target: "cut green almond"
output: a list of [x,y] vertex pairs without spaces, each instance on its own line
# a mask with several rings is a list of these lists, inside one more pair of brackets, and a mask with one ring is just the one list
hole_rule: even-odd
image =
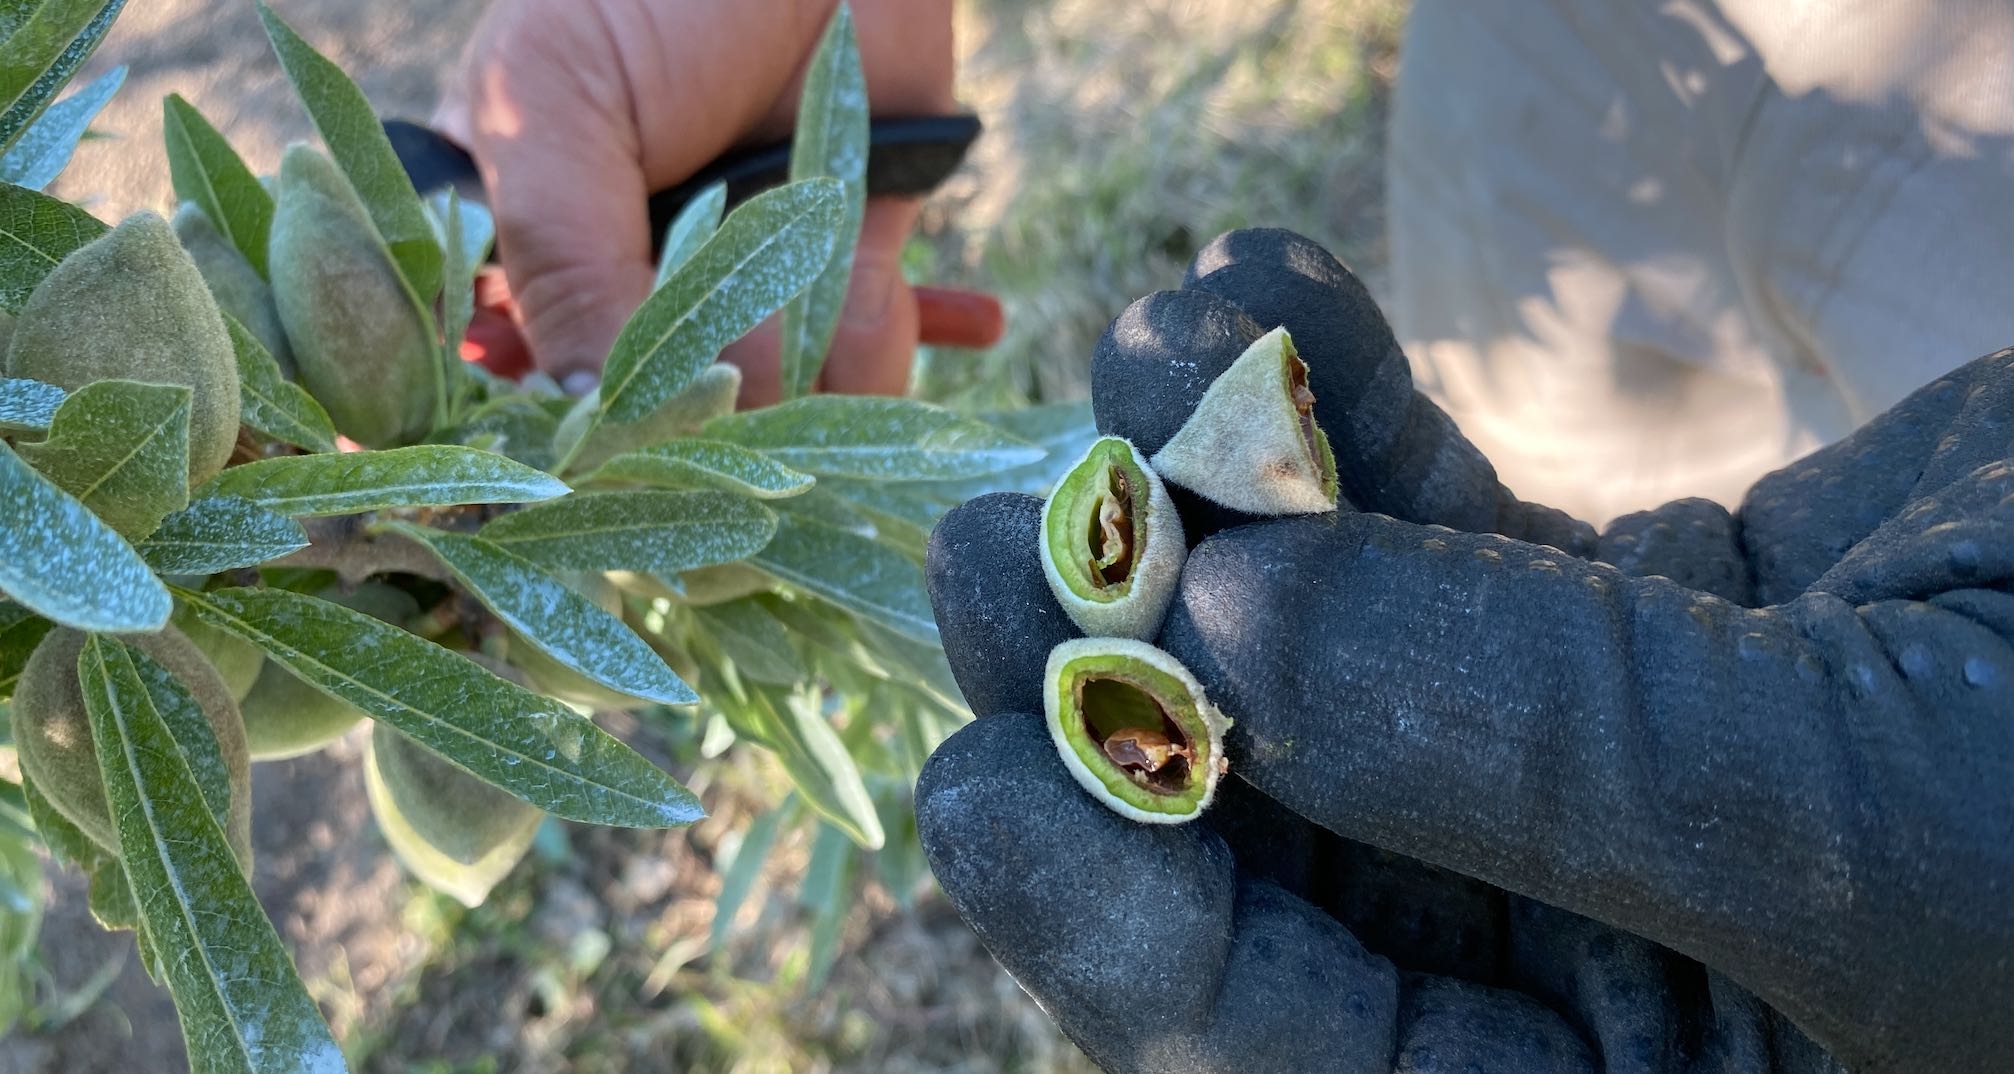
[[1140,640],[1091,638],[1065,642],[1051,651],[1045,673],[1044,696],[1047,726],[1066,766],[1082,787],[1119,814],[1144,823],[1178,824],[1194,819],[1210,805],[1219,779],[1227,768],[1222,738],[1230,723],[1208,700],[1200,684],[1176,658]]
[[1336,509],[1337,471],[1328,438],[1313,416],[1314,396],[1308,385],[1307,370],[1284,327],[1275,329],[1254,342],[1208,389],[1191,417],[1149,462],[1161,476],[1216,503],[1253,515],[1315,514]]
[[1155,635],[1175,592],[1187,550],[1181,520],[1159,475],[1140,461],[1131,443],[1119,437],[1101,437],[1057,484],[1044,508],[1040,539],[1044,573],[1058,601],[1078,626],[1091,636],[1145,638]]

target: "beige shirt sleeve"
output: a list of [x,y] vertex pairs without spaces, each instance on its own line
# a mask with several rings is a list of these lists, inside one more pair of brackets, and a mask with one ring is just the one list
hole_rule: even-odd
[[1733,507],[1754,479],[1847,432],[1939,374],[2014,340],[2014,3],[2007,0],[1417,0],[1406,34],[1389,157],[1392,319],[1420,381],[1492,460],[1512,491],[1597,521],[1682,496],[1707,496]]

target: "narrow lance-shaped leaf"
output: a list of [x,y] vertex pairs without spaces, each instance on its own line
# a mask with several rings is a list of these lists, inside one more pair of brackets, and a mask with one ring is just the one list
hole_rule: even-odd
[[833,14],[805,76],[790,163],[791,180],[830,177],[844,184],[844,208],[830,254],[819,276],[784,309],[781,361],[783,395],[786,400],[808,393],[814,385],[839,321],[846,297],[865,207],[869,130],[867,89],[849,6],[843,1]]
[[0,430],[16,430],[36,432],[46,431],[53,420],[56,412],[66,397],[66,393],[59,387],[30,379],[0,377]]
[[[191,692],[163,665],[139,649],[121,645],[136,675],[198,787],[204,804],[214,822],[228,834],[232,790],[230,770],[209,718]],[[80,653],[80,669],[91,658]]]
[[100,44],[124,5],[124,0],[44,0],[0,45],[0,102],[5,102],[5,111],[0,113],[0,151],[15,144]]
[[713,419],[704,428],[705,435],[759,450],[787,466],[810,473],[872,481],[926,481],[968,478],[1020,466],[1042,458],[1042,449],[1007,434],[993,426],[923,402],[887,397],[820,395]]
[[704,816],[695,797],[648,761],[568,707],[500,679],[460,655],[362,613],[284,590],[224,589],[206,593],[178,590],[177,597],[202,620],[257,644],[274,661],[312,685],[381,719],[467,772],[547,812],[584,823],[650,828],[686,825]]
[[0,159],[0,180],[35,190],[42,190],[62,172],[92,121],[123,83],[128,68],[119,66],[99,77],[67,98],[49,107]]
[[9,521],[0,528],[0,590],[40,615],[83,631],[144,632],[156,630],[165,624],[173,605],[165,588],[130,545],[75,498],[54,485],[21,460],[13,450],[0,443],[0,515]]
[[836,960],[843,925],[849,909],[847,892],[857,854],[849,839],[850,833],[829,824],[821,826],[814,843],[799,894],[800,904],[812,914],[805,987],[814,990],[822,988]]
[[80,680],[110,808],[118,827],[122,858],[145,929],[162,957],[162,966],[181,1018],[194,1070],[267,1073],[344,1071],[343,1057],[241,871],[175,736],[171,732],[129,649],[115,639],[100,636],[88,640],[80,658]]
[[237,498],[213,497],[196,500],[186,508],[166,517],[148,538],[136,547],[151,568],[165,574],[202,575],[255,566],[306,547],[309,542],[299,522]]
[[222,315],[232,342],[239,372],[241,423],[270,438],[314,452],[336,451],[335,428],[323,407],[305,389],[286,379],[275,358],[248,328],[227,313]]
[[331,154],[365,204],[379,232],[422,305],[430,306],[441,289],[443,256],[418,195],[366,97],[342,70],[306,43],[262,1],[256,8],[279,60]]
[[169,94],[164,100],[164,134],[172,184],[177,198],[198,205],[216,228],[255,268],[262,277],[267,275],[268,237],[274,210],[273,197],[223,136],[180,94]]
[[784,581],[891,628],[901,635],[932,645],[938,642],[937,630],[926,593],[921,569],[915,562],[886,545],[823,523],[787,515],[780,516],[777,534],[761,552],[751,558],[752,564]]
[[817,276],[829,255],[843,204],[843,193],[837,181],[821,179],[795,183],[756,196],[728,216],[720,229],[643,304],[620,331],[606,364],[601,389],[602,419],[618,423],[641,419],[688,384],[726,344],[744,335]]
[[26,460],[125,537],[135,540],[148,536],[166,515],[187,506],[191,389],[185,386],[157,385],[124,380],[91,382],[71,395],[57,411],[47,440],[18,447]]
[[703,189],[684,205],[667,228],[653,288],[660,287],[717,231],[724,213],[726,201],[726,188],[724,182],[716,182]]
[[586,570],[622,570],[664,574],[738,560],[762,548],[775,531],[776,517],[760,504],[725,493],[643,491],[578,493],[561,500],[508,513],[486,524],[481,536],[528,560],[550,568]]
[[278,513],[296,517],[360,513],[384,508],[530,502],[565,495],[569,488],[553,476],[492,453],[460,446],[422,445],[389,450],[280,457],[227,468],[196,492],[200,496],[236,496]]
[[437,223],[445,256],[444,279],[441,304],[443,341],[442,360],[448,363],[456,381],[465,385],[473,382],[461,377],[460,346],[474,315],[474,277],[481,267],[493,237],[493,226],[486,210],[480,205],[464,204],[453,186],[430,197],[427,207]]
[[784,498],[810,491],[816,479],[750,449],[724,441],[690,438],[660,444],[611,458],[585,480],[590,481],[620,481],[665,488],[712,488],[762,499]]
[[789,693],[779,706],[772,698],[783,691],[758,687],[750,693],[765,745],[774,752],[803,801],[855,841],[869,850],[879,848],[886,838],[859,769],[835,730],[819,710],[819,694],[801,690]]
[[680,705],[698,702],[698,697],[645,642],[621,620],[551,576],[535,564],[479,537],[443,532],[395,520],[384,527],[427,546],[470,594],[526,641],[565,666],[620,693],[661,704]]
[[46,195],[22,187],[0,184],[0,309],[18,314],[30,295],[54,267],[75,250],[107,232],[108,227],[82,209]]
[[724,874],[716,900],[714,917],[710,932],[710,945],[717,949],[724,945],[732,929],[737,912],[745,901],[771,851],[782,823],[795,815],[794,800],[788,797],[783,803],[758,817],[745,829],[733,861]]

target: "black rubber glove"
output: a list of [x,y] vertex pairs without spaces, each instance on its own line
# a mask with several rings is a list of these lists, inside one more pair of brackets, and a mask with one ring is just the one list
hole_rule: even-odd
[[918,784],[919,828],[939,881],[994,954],[1092,1058],[1111,1071],[1663,1072],[2007,1070],[2014,1039],[2014,350],[1982,358],[1928,387],[1850,438],[1758,483],[1738,516],[1696,500],[1621,519],[1604,533],[1511,497],[1438,409],[1412,391],[1406,362],[1359,283],[1314,244],[1279,231],[1220,237],[1198,260],[1188,284],[1228,301],[1175,292],[1144,298],[1113,324],[1093,366],[1098,424],[1153,451],[1215,374],[1258,331],[1285,323],[1301,350],[1350,500],[1365,511],[1246,523],[1196,546],[1158,643],[1190,666],[1229,717],[1233,776],[1212,812],[1187,827],[1142,827],[1107,811],[1068,777],[1041,723],[1039,684],[1048,647],[1077,633],[1047,591],[1035,553],[1039,500],[991,495],[958,508],[933,534],[928,574],[948,657],[979,719],[942,745]]

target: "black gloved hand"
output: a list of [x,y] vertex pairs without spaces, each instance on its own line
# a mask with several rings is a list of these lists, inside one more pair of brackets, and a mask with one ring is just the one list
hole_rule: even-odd
[[[2006,1069],[2014,1049],[2014,350],[1985,357],[1922,390],[1853,436],[1757,483],[1738,516],[1696,499],[1620,519],[1604,533],[1512,498],[1440,411],[1413,391],[1406,361],[1360,283],[1316,245],[1280,231],[1224,235],[1198,258],[1187,287],[1140,300],[1112,325],[1093,365],[1098,425],[1151,451],[1178,427],[1204,387],[1261,330],[1284,323],[1304,357],[1348,500],[1363,511],[1245,523],[1194,548],[1158,644],[1186,663],[1229,717],[1232,773],[1211,812],[1187,827],[1140,826],[1111,813],[1069,778],[1039,717],[1046,651],[1077,632],[1047,590],[1035,551],[1040,501],[996,494],[959,507],[932,535],[928,575],[947,654],[978,719],[937,750],[917,788],[919,827],[937,878],[995,956],[1094,1059],[1110,1071],[1220,1071],[1961,1071]],[[1236,520],[1185,509],[1192,530]]]

